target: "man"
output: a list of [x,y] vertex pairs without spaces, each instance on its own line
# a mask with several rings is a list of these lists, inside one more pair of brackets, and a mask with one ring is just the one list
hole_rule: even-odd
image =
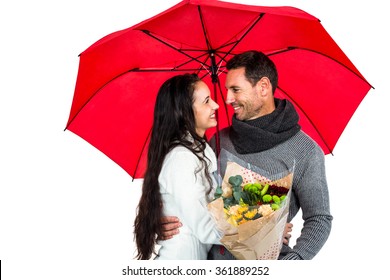
[[[291,224],[287,224],[285,232],[285,238],[279,259],[309,260],[317,254],[325,243],[329,236],[333,217],[330,213],[328,192],[323,151],[311,138],[302,131],[298,123],[299,117],[290,101],[273,98],[278,82],[278,75],[274,63],[263,53],[256,51],[248,51],[233,57],[227,64],[228,72],[226,78],[227,97],[225,102],[233,107],[235,113],[232,120],[232,126],[220,131],[220,148],[224,149],[245,161],[259,167],[271,167],[274,172],[286,170],[286,167],[294,167],[292,193],[289,210],[288,223],[293,219],[300,209],[302,209],[303,227],[294,247],[289,247],[287,241]],[[209,254],[209,259],[235,259],[229,252],[219,245],[214,245]],[[226,163],[222,163],[221,169],[223,171]]]

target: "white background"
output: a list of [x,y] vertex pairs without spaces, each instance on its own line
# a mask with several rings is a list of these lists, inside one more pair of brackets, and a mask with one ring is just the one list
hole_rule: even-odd
[[[41,0],[3,1],[0,5],[0,125],[0,258],[2,262],[2,276],[7,279],[123,279],[121,268],[138,263],[131,260],[134,252],[132,226],[135,209],[140,193],[140,180],[134,181],[118,166],[82,139],[68,131],[64,131],[70,109],[78,67],[78,54],[98,39],[112,32],[129,27],[166,9],[179,1],[175,0],[47,1]],[[288,5],[300,8],[319,18],[326,29],[375,89],[370,91],[348,125],[334,150],[334,156],[326,156],[327,173],[334,221],[330,239],[313,261],[300,263],[270,262],[275,279],[285,276],[322,279],[336,276],[381,278],[386,269],[384,259],[389,251],[387,236],[389,171],[388,127],[389,81],[389,51],[386,1],[330,1],[243,1],[235,0],[242,3],[268,6]],[[294,237],[299,234],[300,221],[296,219]],[[198,267],[211,265],[205,261]]]

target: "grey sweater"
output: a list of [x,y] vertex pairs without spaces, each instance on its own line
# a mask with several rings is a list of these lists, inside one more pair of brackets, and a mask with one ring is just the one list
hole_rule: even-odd
[[[325,170],[324,155],[320,147],[307,135],[304,132],[300,131],[287,140],[269,149],[260,152],[241,154],[237,152],[229,137],[229,129],[225,129],[220,132],[220,148],[228,151],[243,160],[270,172],[282,172],[286,170],[286,165],[290,168],[294,166],[294,171],[292,191],[288,220],[289,223],[296,215],[301,208],[304,222],[300,237],[296,239],[296,245],[292,248],[284,244],[278,259],[308,260],[313,258],[320,250],[327,240],[331,230],[331,225],[333,217],[330,213],[328,189]],[[235,259],[227,250],[221,250],[220,245],[214,245],[209,254],[208,259]],[[225,170],[226,162],[221,162],[220,170]]]

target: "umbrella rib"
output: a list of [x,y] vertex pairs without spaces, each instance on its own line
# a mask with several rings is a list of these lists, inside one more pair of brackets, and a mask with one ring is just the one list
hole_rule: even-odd
[[134,171],[133,175],[132,177],[134,182],[134,179],[137,172],[138,167],[143,153],[146,147],[146,142],[147,144],[149,137],[150,139],[150,133],[151,135],[152,128],[151,128],[143,145],[137,161]]
[[[223,100],[224,110],[225,110],[226,116],[230,116],[228,114],[228,110],[226,104],[226,103],[222,90],[220,81],[218,78],[218,86],[222,100]],[[229,126],[231,125],[230,120],[230,119],[231,118],[227,117],[228,123],[228,127]]]
[[198,68],[177,69],[174,68],[168,69],[161,68],[147,69],[134,68],[119,74],[114,77],[105,83],[92,94],[88,99],[81,107],[73,117],[71,120],[69,120],[65,128],[64,129],[65,132],[73,121],[83,109],[94,97],[99,91],[112,81],[129,72],[173,72],[200,71],[200,69]]
[[124,73],[131,72],[180,72],[195,71],[199,71],[199,68],[186,68],[182,69],[172,68],[168,69],[162,68],[158,69],[160,68],[141,69],[143,68],[134,68],[132,69],[127,71]]
[[119,77],[127,73],[133,71],[131,70],[124,72],[117,75],[105,83],[96,90],[88,99],[81,107],[73,117],[67,124],[64,130],[65,131],[73,121],[83,109],[93,98],[98,92],[108,84]]
[[[298,49],[313,52],[322,55],[334,61],[342,66],[347,69],[354,74],[360,79],[366,83],[372,88],[374,88],[371,84],[351,69],[342,63],[335,59],[323,53],[310,49],[306,48],[294,47],[289,47],[283,50],[279,50],[272,53],[266,54],[269,56],[276,55],[281,53],[290,51]],[[331,154],[333,155],[333,151],[330,148],[320,132],[314,123],[311,119],[299,105],[299,104],[295,102],[293,98],[285,91],[278,86],[279,90],[281,90],[285,95],[289,97],[289,98],[294,104],[296,106],[301,110],[302,114],[304,114],[315,130]]]
[[225,59],[233,50],[242,40],[254,27],[262,18],[264,15],[264,13],[261,13],[248,29],[245,32],[234,44],[231,48],[225,55],[222,60],[226,60]]
[[257,24],[263,17],[265,13],[260,13],[256,19],[249,27],[241,37],[237,40],[226,44],[225,45],[220,47],[221,48],[226,47],[230,45],[233,45],[228,51],[224,52],[219,52],[220,54],[224,53],[224,56],[219,56],[221,65],[222,61],[226,61],[226,57],[231,54],[236,47]]
[[333,155],[332,149],[330,149],[330,148],[320,132],[317,128],[315,124],[314,123],[311,119],[299,105],[288,93],[278,86],[277,88],[281,91],[293,102],[294,106],[298,107],[302,113],[303,114],[305,115],[308,120],[312,125],[315,130],[318,134],[325,145],[331,154]]
[[201,9],[200,5],[198,5],[198,12],[200,19],[201,23],[204,36],[208,50],[208,51],[212,50],[212,48],[208,37],[207,34],[205,25],[204,20]]
[[159,68],[153,69],[145,69],[135,68],[119,74],[114,77],[105,83],[92,94],[88,99],[81,107],[73,117],[67,124],[64,130],[64,131],[67,130],[70,125],[73,121],[88,103],[93,99],[96,94],[100,91],[108,84],[114,80],[125,74],[129,72],[173,72],[192,71],[196,71],[200,70],[198,68],[190,69],[184,69],[180,70],[172,69],[157,69]]
[[[367,81],[351,69],[342,63],[326,54],[311,49],[298,47],[289,47],[287,48],[282,50],[278,50],[267,54],[269,56],[277,55],[281,53],[282,53],[299,49],[300,50],[312,52],[326,57],[334,61],[342,66],[347,69],[354,74],[360,79],[366,83],[371,87],[374,88],[374,87],[370,85]],[[285,91],[278,86],[279,90],[281,90],[294,104],[296,106],[301,110],[302,114],[304,114],[315,130],[323,142],[326,147],[333,156],[333,152],[314,123],[311,119],[299,105],[299,104],[295,102],[293,98]]]
[[[175,68],[179,68],[191,62],[192,60],[185,62],[175,67]],[[206,53],[202,53],[202,54],[197,57],[196,56],[196,61],[200,61],[199,59],[205,56],[206,55],[208,54]],[[205,65],[209,66],[208,65],[206,62],[206,61],[208,57],[207,56],[203,62],[201,62],[199,63],[203,66]],[[195,50],[187,50],[190,51],[197,51]]]
[[203,63],[200,60],[195,57],[192,56],[178,48],[153,35],[150,31],[146,30],[140,30],[143,32],[147,35],[156,40],[171,48],[184,55],[191,59],[192,61],[196,61],[200,63]]
[[280,50],[275,51],[271,53],[268,53],[267,56],[271,56],[286,52],[295,50],[299,49],[300,50],[312,52],[326,57],[332,60],[345,68],[351,72],[355,75],[360,79],[366,83],[372,88],[374,89],[374,88],[365,78],[361,76],[357,73],[348,67],[344,64],[330,56],[324,53],[312,49],[306,48],[296,47],[290,46],[292,47],[287,47],[286,49]]

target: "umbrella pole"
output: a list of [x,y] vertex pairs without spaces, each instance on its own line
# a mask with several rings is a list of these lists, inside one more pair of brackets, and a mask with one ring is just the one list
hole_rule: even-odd
[[[218,69],[215,58],[214,51],[210,52],[211,66],[210,65],[212,83],[213,83],[214,100],[217,104],[218,103],[217,88],[218,81],[218,77],[217,73]],[[215,137],[215,151],[217,159],[219,157],[220,149],[220,144],[219,125],[219,117],[218,110],[215,111],[217,122]]]

